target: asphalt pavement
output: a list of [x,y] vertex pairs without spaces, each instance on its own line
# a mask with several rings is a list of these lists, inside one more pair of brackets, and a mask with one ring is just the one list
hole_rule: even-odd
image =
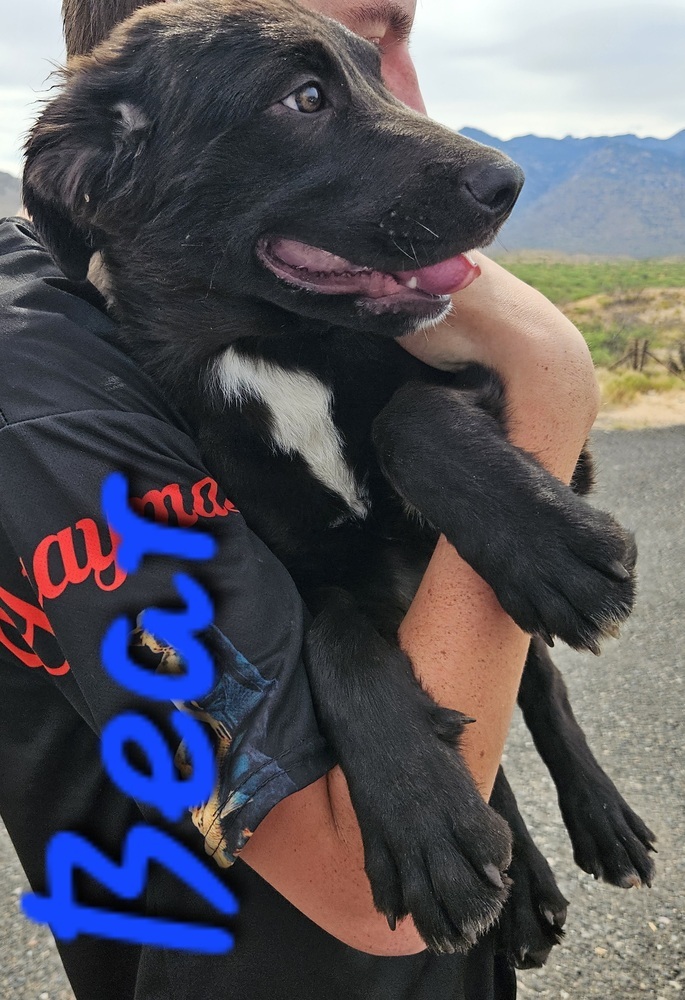
[[519,718],[515,722],[507,749],[507,773],[536,841],[554,868],[562,891],[570,902],[566,940],[553,952],[544,970],[524,972],[519,975],[520,996],[612,1000],[673,1000],[685,992],[685,797],[683,793],[685,722],[685,432],[685,426],[654,430],[595,432],[592,444],[598,467],[599,486],[593,502],[612,512],[636,533],[639,550],[639,594],[636,610],[617,641],[608,642],[600,659],[561,648],[554,658],[566,677],[574,710],[596,755],[625,798],[658,836],[657,875],[652,889],[621,890],[599,883],[575,868],[551,783]]
[[[657,876],[653,888],[622,890],[600,884],[575,868],[552,785],[518,716],[515,720],[506,754],[507,774],[534,837],[555,871],[562,891],[570,903],[565,942],[553,951],[545,970],[520,973],[520,996],[583,1000],[643,1000],[674,1000],[685,993],[685,799],[683,792],[683,762],[685,738],[685,426],[654,430],[596,432],[592,440],[601,484],[593,501],[613,513],[636,532],[639,548],[640,589],[637,609],[617,640],[607,644],[601,659],[560,649],[554,658],[564,672],[575,711],[599,760],[629,803],[658,835]],[[0,833],[0,1000],[72,1000],[52,939],[45,929],[28,923],[18,911],[18,898],[26,884],[4,829]]]

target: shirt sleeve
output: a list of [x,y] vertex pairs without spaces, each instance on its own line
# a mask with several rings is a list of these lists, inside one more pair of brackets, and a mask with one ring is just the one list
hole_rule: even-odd
[[[214,602],[214,623],[206,636],[215,662],[215,687],[196,709],[214,730],[220,766],[219,782],[213,800],[193,818],[219,863],[230,863],[262,819],[277,802],[325,774],[334,762],[317,725],[307,676],[301,655],[307,613],[287,571],[258,539],[205,468],[191,435],[150,381],[107,340],[108,318],[58,274],[44,254],[33,262],[24,243],[3,259],[0,239],[3,362],[0,383],[0,641],[23,665],[45,671],[96,734],[119,712],[133,708],[158,719],[173,708],[142,701],[118,685],[102,667],[100,642],[115,617],[128,616],[133,640],[152,658],[174,655],[135,628],[137,615],[145,608],[171,606],[177,599],[172,577],[182,570],[201,582]],[[211,532],[217,543],[217,555],[207,563],[180,562],[164,557],[147,557],[137,573],[127,576],[115,562],[113,538],[99,507],[102,482],[113,471],[128,477],[133,507],[155,520]]]

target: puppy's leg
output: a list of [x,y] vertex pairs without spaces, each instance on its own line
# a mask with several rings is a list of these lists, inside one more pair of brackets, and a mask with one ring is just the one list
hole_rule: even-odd
[[484,802],[455,746],[466,721],[459,713],[439,708],[419,685],[407,656],[384,640],[346,592],[332,588],[317,596],[318,613],[309,631],[306,644],[308,670],[320,725],[336,754],[345,775],[362,834],[366,869],[376,907],[391,923],[410,913],[425,943],[436,952],[465,951],[498,917],[507,894],[505,871],[510,861],[511,839],[506,823]]
[[576,863],[585,871],[612,884],[626,888],[644,883],[650,886],[654,873],[654,863],[650,855],[655,836],[629,807],[594,757],[572,711],[563,677],[551,659],[543,643],[535,638],[531,643],[519,694],[519,704],[536,746],[556,786],[562,815],[571,839]]
[[513,881],[498,927],[497,946],[518,969],[541,967],[546,961],[552,948],[562,940],[568,903],[559,890],[549,865],[534,843],[520,813],[513,793],[500,767],[489,803],[509,824],[513,836],[512,861],[508,872]]
[[481,368],[481,382],[468,389],[411,383],[401,387],[375,421],[374,440],[383,471],[400,496],[446,536],[464,559],[492,586],[502,606],[525,631],[548,638],[556,634],[572,647],[598,650],[598,640],[629,615],[634,597],[634,548],[631,537],[608,514],[595,510],[549,473],[530,456],[507,441],[501,424],[502,396],[497,377]]

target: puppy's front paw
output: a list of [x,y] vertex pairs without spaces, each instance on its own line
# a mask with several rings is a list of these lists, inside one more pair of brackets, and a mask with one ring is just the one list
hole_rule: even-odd
[[466,952],[497,919],[508,894],[509,880],[505,873],[511,858],[511,835],[507,824],[483,802],[454,749],[435,743],[433,758],[417,769],[416,759],[381,783],[374,798],[354,799],[365,847],[366,868],[376,908],[386,916],[391,927],[404,916],[411,915],[422,938],[434,953]]
[[609,515],[593,508],[569,492],[562,503],[554,493],[549,498],[549,502],[538,507],[529,527],[517,540],[514,558],[493,586],[503,607],[526,632],[539,635],[551,645],[556,635],[573,648],[599,652],[599,642],[605,636],[617,634],[618,627],[629,615],[634,604],[636,547],[633,537]]

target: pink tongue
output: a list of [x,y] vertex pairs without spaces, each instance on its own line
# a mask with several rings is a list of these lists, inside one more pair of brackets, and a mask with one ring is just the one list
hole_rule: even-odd
[[277,238],[271,243],[271,248],[283,262],[292,267],[319,273],[319,277],[327,274],[329,282],[337,276],[344,276],[347,290],[352,290],[351,280],[364,281],[362,288],[366,294],[379,296],[393,293],[397,283],[407,284],[415,280],[410,287],[435,295],[446,295],[466,287],[480,275],[480,267],[461,255],[431,266],[411,271],[397,272],[391,275],[377,272],[366,266],[354,264],[327,251],[291,239]]
[[477,264],[470,262],[465,255],[460,255],[432,266],[413,271],[400,272],[396,276],[404,283],[416,279],[416,287],[425,292],[436,295],[445,295],[466,288],[480,273],[480,269]]

